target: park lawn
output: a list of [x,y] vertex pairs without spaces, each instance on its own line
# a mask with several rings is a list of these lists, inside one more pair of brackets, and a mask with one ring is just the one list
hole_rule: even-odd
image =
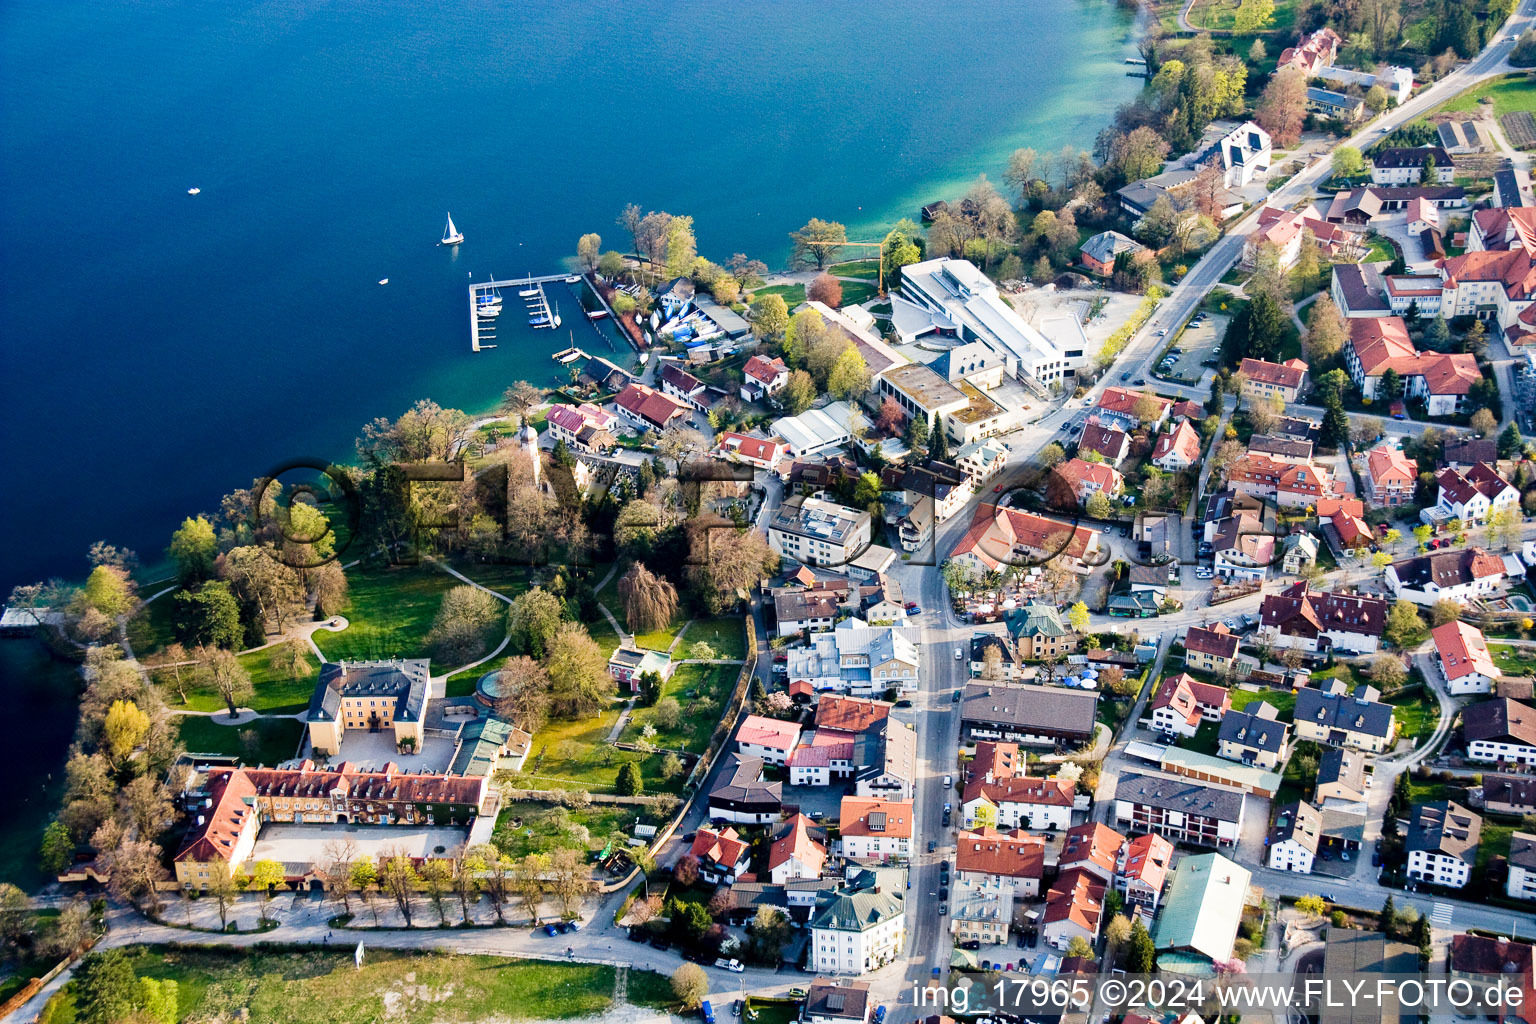
[[1536,648],[1508,644],[1490,643],[1488,647],[1495,663],[1504,675],[1521,676],[1536,674]]
[[1449,112],[1470,112],[1478,110],[1483,98],[1492,98],[1495,117],[1515,111],[1528,111],[1536,113],[1536,79],[1525,73],[1504,76],[1483,82],[1457,95],[1440,106],[1432,113]]
[[792,285],[783,285],[769,286],[753,289],[752,294],[754,300],[765,295],[775,294],[782,297],[791,311],[806,301],[805,288],[804,284],[794,284]]
[[660,769],[664,754],[643,755],[633,751],[620,751],[608,743],[608,737],[619,715],[619,705],[613,704],[599,716],[580,720],[551,722],[538,732],[524,769],[515,776],[534,789],[572,789],[615,794],[618,770],[625,761],[639,762],[646,792],[677,792],[683,780],[681,776],[669,783],[662,779]]
[[542,581],[551,574],[550,568],[496,563],[476,563],[457,561],[452,564],[454,569],[475,582],[508,598],[513,598],[532,587],[535,582]]
[[127,636],[136,656],[142,658],[160,651],[176,640],[173,624],[173,603],[176,595],[173,591],[144,604],[127,624]]
[[872,281],[876,280],[879,270],[879,259],[862,259],[834,265],[828,268],[828,273],[840,278],[849,277]]
[[[1197,29],[1233,30],[1235,25],[1235,15],[1241,4],[1241,0],[1196,0],[1187,16],[1188,23]],[[1295,17],[1295,4],[1289,0],[1277,0],[1270,24],[1262,32],[1288,32],[1293,28]]]
[[[612,1005],[616,969],[608,965],[544,963],[486,956],[411,952],[369,948],[360,969],[354,969],[352,952],[307,949],[293,952],[129,947],[135,975],[177,981],[182,1020],[217,1019],[237,1006],[247,1008],[251,1021],[284,1021],[293,1024],[325,1024],[388,1021],[392,1024],[563,1019],[600,1014]],[[69,1024],[77,1019],[71,993],[67,990],[41,1017],[50,1024]],[[636,986],[644,972],[631,971],[629,996],[656,999],[663,989],[654,982]]]
[[1295,694],[1288,691],[1266,689],[1255,691],[1235,687],[1229,690],[1232,711],[1245,711],[1249,705],[1265,701],[1278,710],[1280,721],[1287,722],[1292,721],[1296,699]]
[[[274,665],[274,660],[281,651],[281,645],[241,654],[238,659],[251,678],[253,694],[237,703],[265,714],[290,714],[305,710],[314,691],[320,666],[312,652],[306,653],[306,671],[296,679]],[[210,683],[185,686],[187,701],[182,703],[171,669],[155,669],[154,676],[162,685],[162,695],[171,708],[198,711],[223,711],[227,705]],[[194,670],[191,665],[181,668],[183,679],[190,679]]]
[[[638,647],[651,650],[669,651],[678,634],[689,620],[687,613],[680,603],[670,622],[663,628],[647,632],[635,634],[635,642]],[[616,619],[622,624],[625,620],[621,607],[614,613]],[[684,656],[680,651],[673,655],[679,658]]]
[[[664,729],[655,723],[655,707],[635,707],[620,738],[622,742],[638,743],[645,725],[656,725],[657,731],[651,742],[660,749],[681,750],[702,755],[722,713],[725,699],[738,678],[739,670],[735,665],[681,665],[663,685],[661,699],[675,698],[685,711],[675,729]],[[689,714],[693,701],[707,699],[714,703],[715,709],[707,713]]]
[[[631,834],[636,823],[659,825],[664,822],[647,806],[593,804],[583,808],[569,808],[527,801],[517,801],[506,804],[498,816],[493,842],[506,855],[515,858],[562,848],[572,848],[589,852],[602,850],[617,833]],[[586,829],[586,841],[582,842],[577,827]]]
[[705,641],[716,651],[718,658],[729,660],[745,660],[747,647],[744,621],[741,617],[724,616],[716,618],[694,620],[685,633],[680,653],[684,658],[692,656],[689,650],[694,643]]
[[472,695],[479,679],[488,672],[497,670],[504,666],[507,657],[495,659],[473,668],[462,670],[450,676],[445,682],[445,697],[460,697]]
[[[262,718],[236,726],[220,724],[210,716],[202,715],[177,716],[181,740],[188,752],[204,754],[221,754],[239,757],[249,764],[272,766],[295,757],[305,729],[303,721],[290,718]],[[243,736],[254,733],[249,744]]]
[[1431,736],[1439,723],[1439,706],[1435,698],[1421,691],[1391,698],[1386,701],[1394,707],[1393,714],[1398,723],[1400,738],[1419,740]]
[[446,573],[429,565],[366,568],[356,567],[348,571],[349,601],[341,613],[348,621],[348,628],[338,633],[317,629],[314,640],[328,659],[352,661],[426,657],[425,641],[444,594],[462,583]]
[[875,297],[879,293],[876,286],[873,282],[853,281],[840,281],[842,302],[842,306],[858,305]]
[[594,621],[586,624],[590,636],[598,645],[606,657],[611,657],[614,651],[618,649],[622,641],[620,636],[606,618],[599,615]]

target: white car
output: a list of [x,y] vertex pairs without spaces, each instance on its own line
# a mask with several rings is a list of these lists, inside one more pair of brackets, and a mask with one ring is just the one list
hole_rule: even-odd
[[717,960],[713,963],[716,968],[723,969],[736,973],[742,973],[744,970],[744,966],[739,960],[722,958]]
[[960,648],[956,648],[955,653],[955,660],[963,660],[963,650]]

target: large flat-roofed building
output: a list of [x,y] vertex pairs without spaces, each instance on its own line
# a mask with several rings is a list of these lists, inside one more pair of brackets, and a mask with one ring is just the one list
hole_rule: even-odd
[[315,753],[334,756],[339,753],[348,730],[393,731],[398,748],[420,751],[424,742],[423,723],[429,683],[429,662],[424,659],[387,661],[326,663],[322,668],[306,717],[311,746]]
[[[893,321],[905,342],[935,332],[968,341],[982,341],[1005,359],[1009,375],[1041,385],[1059,384],[1064,375],[1086,364],[1085,339],[1079,326],[1071,336],[1053,340],[1025,321],[1003,298],[994,284],[972,262],[939,257],[902,268],[902,291],[893,298]],[[1069,331],[1076,323],[1053,321],[1053,330]]]
[[867,511],[854,509],[819,499],[795,496],[785,500],[776,511],[768,527],[768,543],[777,553],[807,565],[844,565],[870,545],[873,520]]

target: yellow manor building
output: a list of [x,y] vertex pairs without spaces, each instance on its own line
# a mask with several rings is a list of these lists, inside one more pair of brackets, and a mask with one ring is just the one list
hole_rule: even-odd
[[312,750],[317,757],[338,756],[348,730],[393,731],[397,748],[403,751],[421,751],[424,742],[423,729],[429,682],[429,663],[425,658],[393,661],[327,663],[321,668],[320,678],[309,707],[306,718]]

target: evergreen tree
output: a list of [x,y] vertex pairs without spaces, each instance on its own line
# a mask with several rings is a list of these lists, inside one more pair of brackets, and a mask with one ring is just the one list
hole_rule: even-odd
[[1386,898],[1379,915],[1379,926],[1378,930],[1384,934],[1391,935],[1395,927],[1396,915],[1395,902],[1393,896],[1389,893]]
[[1133,974],[1151,974],[1155,965],[1155,946],[1139,914],[1133,925],[1130,943],[1130,949],[1127,959],[1127,971]]
[[947,461],[949,457],[947,436],[942,416],[938,416],[935,420],[935,424],[930,436],[929,454],[932,459]]
[[905,439],[910,449],[914,451],[925,450],[929,437],[929,422],[926,415],[921,413],[909,419],[906,431]]
[[643,786],[641,774],[635,762],[625,762],[621,767],[617,775],[615,787],[619,796],[637,796],[642,792]]
[[1498,451],[1501,458],[1512,459],[1518,457],[1523,450],[1524,446],[1523,439],[1517,426],[1512,421],[1500,435],[1498,442]]
[[1224,378],[1218,374],[1213,377],[1210,387],[1210,394],[1205,404],[1206,412],[1213,416],[1220,416],[1223,409],[1224,399]]
[[1323,420],[1321,436],[1324,445],[1330,447],[1343,447],[1349,438],[1349,421],[1340,401],[1336,400],[1329,404]]

